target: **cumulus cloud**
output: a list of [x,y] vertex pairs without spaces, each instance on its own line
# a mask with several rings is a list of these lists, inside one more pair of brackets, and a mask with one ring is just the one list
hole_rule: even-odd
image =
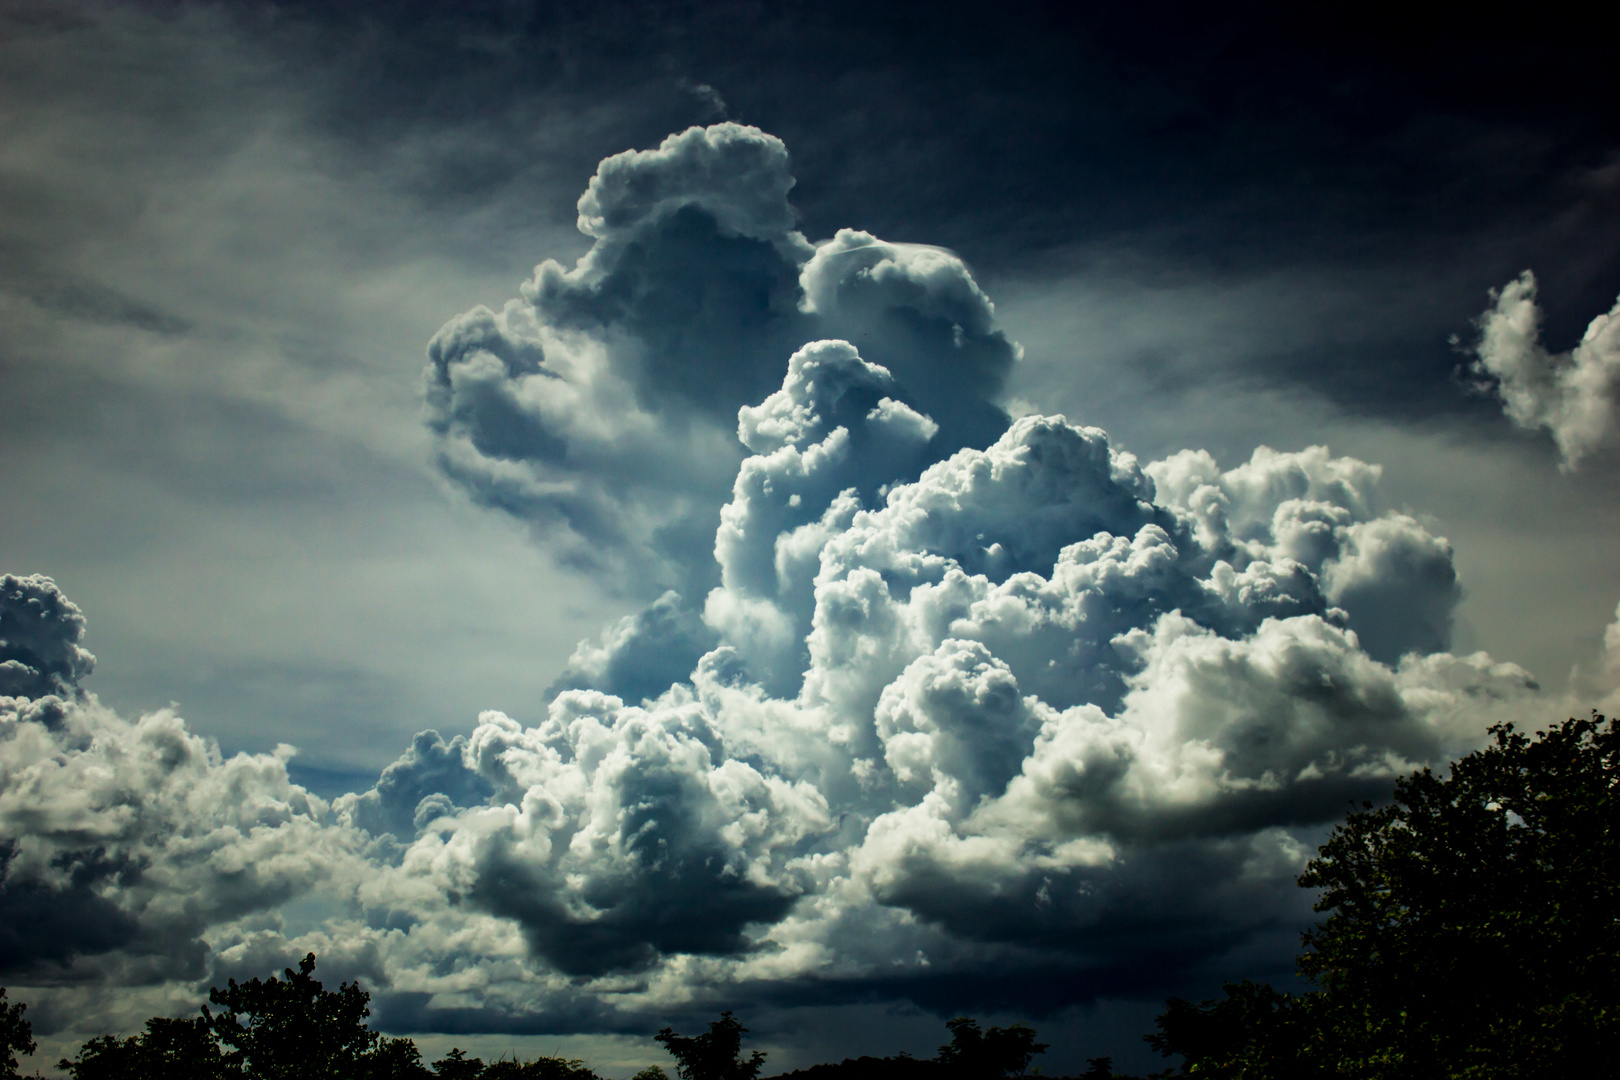
[[33,984],[183,979],[281,964],[310,947],[377,985],[379,1017],[442,1030],[644,1030],[680,1010],[751,998],[785,1003],[903,997],[948,1009],[1015,1001],[1039,984],[1048,1004],[1146,992],[1300,918],[1293,882],[1320,831],[1352,799],[1381,797],[1397,775],[1475,746],[1490,723],[1538,708],[1536,683],[1515,664],[1447,652],[1459,587],[1449,543],[1383,496],[1379,468],[1320,448],[1258,451],[1229,469],[1197,449],[1147,463],[1065,416],[1005,417],[995,399],[1018,350],[996,330],[992,304],[951,253],[845,231],[818,247],[794,233],[785,149],[756,129],[721,124],[605,161],[579,206],[593,248],[573,269],[543,263],[518,302],[454,319],[431,344],[426,396],[444,468],[478,497],[587,547],[594,562],[676,585],[575,650],[537,727],[488,711],[464,737],[422,732],[370,789],[325,804],[287,781],[286,754],[224,758],[169,711],[125,722],[80,690],[82,618],[46,579],[5,579],[8,687],[0,743],[4,915],[1,963]]
[[718,643],[718,637],[697,612],[685,605],[679,594],[671,590],[640,610],[617,621],[602,632],[596,640],[579,641],[561,675],[550,689],[551,694],[564,689],[596,689],[632,702],[661,695],[672,684],[684,680],[702,656]]
[[[226,759],[168,710],[127,723],[86,696],[7,697],[0,748],[5,974],[52,1000],[83,986],[202,980],[281,964],[311,948],[378,988],[379,1015],[399,1024],[453,1029],[626,1030],[747,987],[767,1000],[897,997],[963,1004],[1018,1000],[1017,972],[1060,979],[1074,1001],[1170,978],[1292,918],[1290,882],[1309,853],[1308,832],[1405,771],[1474,744],[1487,723],[1534,700],[1534,683],[1516,666],[1441,651],[1456,590],[1446,543],[1381,501],[1378,469],[1319,449],[1267,451],[1228,471],[1198,451],[1143,465],[1100,432],[1056,417],[1021,417],[989,445],[925,464],[937,427],[893,374],[845,341],[815,341],[792,353],[780,388],[739,412],[743,459],[713,541],[719,580],[700,616],[670,594],[580,646],[542,724],[531,729],[492,711],[466,737],[421,733],[369,790],[325,804],[289,782],[282,752]],[[30,611],[56,612],[55,655],[73,657],[83,618],[47,581],[32,578]],[[1360,588],[1398,610],[1363,609]]]
[[53,695],[71,698],[78,694],[80,680],[91,672],[96,658],[81,646],[85,623],[79,608],[64,597],[50,578],[36,575],[24,577],[8,574],[0,578],[0,695],[31,698]]
[[1495,306],[1482,316],[1472,369],[1502,400],[1504,411],[1521,428],[1549,430],[1559,448],[1565,469],[1573,470],[1585,456],[1614,441],[1620,404],[1620,300],[1614,309],[1593,319],[1579,343],[1570,352],[1553,354],[1542,345],[1540,334],[1541,311],[1537,303],[1537,283],[1529,270],[1494,294]]
[[781,140],[744,125],[724,123],[671,136],[656,149],[621,153],[603,161],[578,203],[578,226],[593,246],[571,269],[548,259],[500,311],[477,307],[446,324],[429,346],[423,392],[442,470],[476,499],[529,521],[566,555],[633,593],[676,588],[692,599],[713,585],[713,516],[739,464],[735,427],[738,407],[755,404],[780,384],[782,358],[817,338],[860,340],[868,358],[901,374],[937,422],[934,456],[996,436],[1007,421],[996,401],[1017,351],[994,324],[993,308],[958,257],[939,249],[887,244],[848,230],[817,246],[798,233],[788,195],[795,181]]
[[52,723],[41,716],[46,699],[0,698],[0,930],[0,974],[14,985],[106,983],[139,986],[170,980],[195,981],[210,972],[211,935],[223,926],[272,911],[346,874],[364,834],[331,827],[325,804],[287,780],[288,752],[222,758],[216,746],[188,731],[182,719],[166,709],[127,723],[92,701],[58,704]]
[[[633,701],[589,687],[561,691],[537,729],[486,713],[460,755],[492,792],[484,806],[439,804],[400,858],[365,884],[365,903],[398,924],[397,956],[418,956],[412,1001],[440,1019],[501,999],[518,1016],[559,1011],[605,1026],[747,987],[767,997],[959,994],[974,973],[1061,972],[1079,999],[1125,985],[1147,963],[1164,973],[1193,966],[1290,917],[1290,884],[1310,850],[1306,831],[1338,816],[1348,800],[1384,794],[1395,776],[1474,744],[1489,722],[1534,700],[1535,683],[1516,665],[1443,652],[1458,591],[1447,543],[1383,501],[1378,468],[1315,448],[1288,454],[1265,449],[1231,470],[1198,451],[1144,465],[1095,430],[1055,417],[1021,417],[988,446],[927,461],[936,424],[901,380],[846,341],[824,340],[794,351],[779,389],[738,413],[746,449],[712,549],[721,576],[703,611],[713,648],[656,694],[638,684]],[[630,617],[576,653],[574,668],[603,674],[643,636],[692,642],[691,621],[666,595],[660,618]],[[525,972],[470,995],[468,967],[491,979],[498,958]],[[435,973],[456,949],[456,978]]]

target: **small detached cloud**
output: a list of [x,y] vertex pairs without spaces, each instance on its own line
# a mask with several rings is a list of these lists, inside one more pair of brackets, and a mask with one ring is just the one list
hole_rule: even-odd
[[1583,458],[1615,441],[1620,422],[1620,300],[1614,309],[1593,319],[1579,343],[1570,352],[1553,354],[1540,341],[1541,314],[1534,275],[1528,270],[1494,295],[1495,306],[1482,316],[1471,371],[1500,397],[1505,412],[1519,427],[1548,430],[1559,447],[1565,470],[1573,471]]

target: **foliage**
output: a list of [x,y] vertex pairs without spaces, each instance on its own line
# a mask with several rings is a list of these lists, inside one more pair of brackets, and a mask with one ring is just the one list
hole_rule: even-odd
[[457,1047],[453,1047],[446,1057],[433,1063],[434,1074],[440,1080],[478,1080],[483,1076],[485,1068],[484,1062],[478,1058],[468,1058],[465,1052]]
[[1217,1077],[1336,1076],[1383,1080],[1430,1078],[1550,1078],[1584,1074],[1620,1031],[1620,730],[1597,714],[1588,720],[1573,719],[1531,739],[1506,726],[1492,727],[1493,744],[1456,762],[1444,780],[1426,768],[1398,782],[1389,806],[1364,805],[1338,826],[1298,882],[1322,890],[1315,909],[1328,917],[1305,935],[1300,970],[1320,988],[1296,997],[1247,982],[1226,987],[1226,997],[1197,1006],[1173,998],[1149,1041],[1164,1053],[1184,1056],[1183,1073]]
[[669,1027],[662,1028],[654,1038],[677,1060],[677,1073],[681,1080],[756,1080],[763,1066],[766,1054],[755,1050],[746,1061],[741,1057],[741,1037],[749,1030],[727,1010],[718,1021],[709,1022],[709,1033],[689,1037],[678,1035]]
[[596,1075],[579,1060],[556,1057],[540,1057],[528,1062],[521,1063],[514,1059],[502,1059],[492,1063],[479,1076],[479,1080],[597,1080]]
[[311,974],[317,961],[308,953],[296,971],[285,969],[284,978],[254,979],[242,984],[230,979],[226,989],[211,988],[209,1001],[224,1008],[217,1016],[204,1006],[204,1020],[221,1043],[230,1048],[225,1057],[229,1064],[265,1080],[347,1080],[358,1071],[379,1037],[362,1023],[369,1014],[368,995],[355,983],[343,983],[337,991],[326,991]]
[[1444,781],[1426,769],[1398,783],[1393,804],[1350,814],[1299,881],[1323,891],[1315,910],[1332,914],[1306,937],[1300,970],[1322,986],[1336,1034],[1334,1053],[1345,1069],[1369,1076],[1564,1076],[1595,1060],[1620,1030],[1620,843],[1620,730],[1596,714],[1589,720],[1571,720],[1531,740],[1503,725],[1493,729],[1494,744],[1457,762]]
[[362,1056],[360,1065],[354,1074],[360,1080],[431,1080],[432,1076],[422,1062],[420,1052],[411,1039],[379,1037],[369,1052]]
[[950,1076],[964,1080],[998,1080],[1002,1077],[1024,1075],[1032,1058],[1045,1051],[1048,1044],[1035,1042],[1036,1031],[1026,1025],[1016,1023],[1005,1028],[997,1027],[982,1032],[977,1022],[967,1017],[958,1017],[946,1022],[952,1034],[952,1042],[940,1048],[935,1060],[944,1065]]
[[1147,1036],[1147,1042],[1166,1056],[1183,1055],[1183,1072],[1220,1080],[1286,1080],[1331,1075],[1320,1071],[1314,1062],[1313,998],[1287,995],[1265,985],[1246,980],[1224,986],[1224,997],[1196,1005],[1181,998],[1171,998],[1156,1021],[1157,1033]]
[[74,1059],[58,1061],[58,1068],[66,1071],[73,1080],[144,1080],[151,1077],[162,1077],[166,1080],[218,1080],[231,1074],[219,1045],[206,1021],[199,1017],[192,1019],[153,1018],[147,1021],[144,1033],[123,1039],[108,1035],[92,1039],[83,1045]]
[[0,1080],[8,1080],[18,1077],[19,1055],[30,1055],[37,1048],[32,1036],[31,1024],[23,1017],[27,1007],[24,1003],[6,1004],[6,990],[0,987]]
[[840,1062],[820,1064],[783,1074],[773,1080],[943,1080],[943,1067],[936,1061],[929,1059],[918,1059],[902,1054],[895,1057],[880,1058],[869,1056],[844,1059]]
[[1158,1073],[1148,1078],[1140,1078],[1114,1072],[1112,1066],[1113,1058],[1106,1056],[1088,1059],[1088,1069],[1076,1080],[1166,1080],[1171,1074],[1167,1071],[1163,1073]]

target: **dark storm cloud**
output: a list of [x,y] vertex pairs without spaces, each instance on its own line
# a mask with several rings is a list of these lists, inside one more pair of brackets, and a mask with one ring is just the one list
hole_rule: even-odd
[[[62,706],[52,728],[13,708],[0,762],[17,777],[0,806],[19,912],[48,890],[72,891],[71,865],[137,867],[97,881],[132,936],[85,943],[68,965],[83,974],[188,955],[186,971],[239,970],[319,946],[394,988],[403,1023],[616,1026],[758,985],[840,1001],[889,994],[942,1002],[977,977],[1024,970],[1053,976],[1052,1007],[1133,986],[1162,988],[1302,917],[1289,886],[1309,852],[1302,836],[1412,768],[1471,746],[1488,723],[1528,708],[1536,688],[1522,668],[1446,651],[1459,590],[1450,543],[1386,501],[1379,468],[1314,447],[1286,454],[1262,447],[1231,469],[1192,449],[1145,465],[1099,430],[1036,414],[1010,421],[995,402],[1019,351],[997,327],[990,299],[952,252],[846,230],[815,246],[794,231],[786,147],[758,129],[724,123],[605,160],[578,205],[592,249],[570,269],[548,261],[501,314],[479,308],[449,323],[432,342],[424,385],[444,469],[480,497],[548,529],[565,524],[602,567],[711,584],[701,606],[670,591],[577,648],[544,721],[532,728],[491,710],[465,738],[424,732],[369,790],[327,806],[289,782],[282,757],[226,759],[167,712],[128,725],[88,700]],[[266,922],[266,912],[323,895],[334,913],[301,932]],[[715,363],[714,400],[735,402],[724,424],[692,385],[706,355]],[[108,815],[130,801],[144,808],[135,824]]]
[[95,850],[72,852],[63,860],[69,869],[66,882],[56,885],[29,880],[22,874],[14,881],[9,871],[16,853],[16,840],[0,848],[0,962],[0,976],[15,978],[39,974],[42,966],[51,964],[64,971],[77,956],[102,954],[129,946],[138,934],[137,921],[100,893],[118,880],[112,868],[96,865]]
[[[1444,653],[1458,592],[1448,543],[1384,504],[1378,468],[1315,448],[1288,455],[1265,449],[1232,470],[1193,450],[1144,466],[1094,430],[1058,418],[1022,417],[985,449],[964,448],[913,473],[940,430],[900,379],[845,341],[814,341],[793,353],[779,390],[739,412],[739,435],[747,450],[714,543],[721,581],[706,600],[704,622],[721,644],[639,706],[594,690],[563,690],[537,729],[486,713],[462,754],[495,795],[431,825],[374,893],[416,913],[405,932],[412,948],[438,952],[476,910],[514,927],[545,972],[586,980],[643,971],[651,995],[667,984],[724,1001],[726,985],[831,1001],[900,993],[916,1001],[944,1000],[975,974],[1061,970],[1072,1002],[1151,983],[1161,988],[1302,916],[1288,884],[1309,851],[1299,833],[1384,790],[1394,775],[1476,739],[1483,723],[1523,707],[1535,686],[1519,667]],[[690,642],[691,616],[669,595],[576,654],[576,666],[603,670],[658,637]],[[927,301],[983,295],[934,287]],[[1157,984],[1140,973],[1166,956]]]
[[201,937],[211,926],[276,906],[307,890],[343,858],[346,842],[322,826],[325,806],[287,781],[284,755],[222,759],[217,746],[193,734],[171,711],[153,713],[130,725],[110,712],[77,686],[93,659],[78,646],[85,619],[48,578],[7,575],[1,581],[9,695],[0,697],[0,925],[0,969],[10,979],[37,984],[143,984],[204,976],[211,951]]
[[725,955],[747,951],[742,929],[749,924],[779,921],[796,899],[792,891],[754,885],[728,869],[728,851],[692,841],[698,800],[671,778],[640,777],[632,794],[636,801],[629,823],[636,830],[628,839],[635,872],[592,882],[582,896],[589,914],[570,912],[567,891],[558,880],[536,872],[531,858],[507,850],[500,837],[479,858],[477,883],[468,896],[472,904],[520,924],[535,955],[567,975],[592,975],[649,968],[665,954]]

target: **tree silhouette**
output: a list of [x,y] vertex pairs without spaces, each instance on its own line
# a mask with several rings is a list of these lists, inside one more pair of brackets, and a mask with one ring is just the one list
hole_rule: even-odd
[[945,1066],[950,1075],[961,1080],[998,1080],[1003,1077],[1024,1075],[1033,1057],[1046,1051],[1048,1044],[1035,1042],[1037,1031],[1026,1025],[1016,1023],[1005,1028],[995,1027],[983,1032],[976,1021],[966,1017],[958,1017],[946,1022],[952,1034],[952,1042],[939,1048],[936,1061]]
[[423,1065],[420,1052],[412,1040],[408,1038],[379,1037],[370,1050],[362,1056],[360,1068],[353,1074],[360,1080],[433,1080],[433,1074]]
[[1183,1073],[1220,1080],[1271,1080],[1293,1080],[1334,1074],[1321,1063],[1314,1031],[1313,997],[1297,997],[1279,992],[1268,985],[1245,981],[1225,985],[1224,997],[1196,1005],[1184,999],[1171,998],[1156,1022],[1158,1030],[1146,1040],[1165,1056],[1184,1056]]
[[1164,1053],[1184,1056],[1183,1073],[1223,1077],[1353,1076],[1377,1080],[1458,1077],[1531,1079],[1586,1075],[1620,1032],[1620,730],[1596,713],[1527,738],[1506,724],[1491,728],[1493,744],[1456,762],[1444,780],[1426,768],[1398,781],[1389,806],[1364,805],[1338,826],[1298,882],[1322,890],[1315,909],[1328,917],[1305,935],[1299,969],[1320,988],[1296,997],[1251,983],[1228,984],[1225,997],[1197,1006],[1172,998],[1149,1041]]
[[32,1037],[31,1023],[24,1018],[27,1007],[24,1003],[6,1004],[6,990],[0,987],[0,1080],[11,1080],[18,1077],[18,1055],[31,1055],[37,1047]]
[[489,1064],[479,1076],[479,1080],[598,1080],[594,1073],[579,1060],[556,1057],[540,1057],[528,1062],[519,1062],[514,1058],[502,1059]]
[[242,984],[229,980],[227,989],[211,988],[209,1001],[224,1008],[217,1016],[204,1005],[203,1018],[217,1039],[228,1048],[226,1063],[265,1080],[349,1080],[362,1071],[362,1063],[379,1037],[363,1024],[369,1013],[369,995],[355,983],[343,983],[337,991],[326,991],[311,974],[316,964],[314,954],[307,954],[296,971],[285,969],[284,978],[254,979]]
[[57,1066],[75,1080],[144,1080],[151,1077],[161,1077],[165,1080],[219,1080],[232,1074],[218,1043],[206,1021],[199,1017],[191,1019],[151,1018],[142,1034],[122,1039],[109,1035],[91,1039],[83,1045],[74,1059],[59,1061]]
[[468,1058],[460,1048],[452,1047],[446,1057],[433,1063],[434,1075],[440,1080],[477,1080],[483,1075],[485,1067],[484,1062],[478,1058]]
[[1334,1050],[1343,1066],[1395,1075],[1462,1075],[1476,1066],[1504,1076],[1557,1076],[1594,1061],[1620,1030],[1620,730],[1594,713],[1591,719],[1567,721],[1532,740],[1503,725],[1492,729],[1494,744],[1455,763],[1445,780],[1426,769],[1398,782],[1393,803],[1376,809],[1366,805],[1337,828],[1299,882],[1323,890],[1315,910],[1331,914],[1307,935],[1299,969],[1323,987],[1335,1031]]
[[690,1037],[678,1035],[669,1026],[661,1029],[654,1038],[677,1060],[677,1073],[681,1080],[756,1080],[763,1066],[766,1054],[755,1050],[746,1061],[741,1056],[741,1038],[748,1030],[728,1010],[716,1021],[709,1023],[709,1033]]

